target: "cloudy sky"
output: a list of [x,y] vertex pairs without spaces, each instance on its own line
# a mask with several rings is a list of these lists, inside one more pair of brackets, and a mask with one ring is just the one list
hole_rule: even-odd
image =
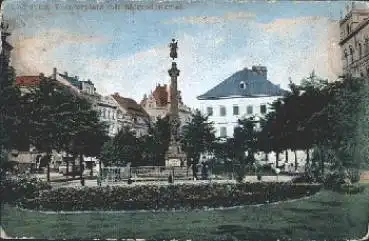
[[67,72],[72,75],[77,75],[82,79],[91,79],[100,93],[107,94],[118,92],[122,95],[140,101],[144,93],[148,93],[159,83],[169,83],[170,79],[167,72],[171,64],[168,44],[172,38],[178,39],[179,47],[177,63],[180,70],[179,87],[187,104],[193,107],[197,105],[196,96],[204,93],[238,70],[255,65],[265,65],[268,69],[268,76],[271,81],[287,89],[289,76],[297,84],[314,69],[319,76],[335,80],[340,71],[339,33],[338,22],[341,11],[345,11],[346,2],[339,1],[315,2],[279,1],[275,2],[253,1],[223,1],[143,2],[116,0],[36,0],[5,0],[4,17],[8,19],[13,33],[10,42],[15,48],[13,52],[12,63],[15,67],[18,75],[37,75],[40,71],[50,75],[54,66],[61,72]]

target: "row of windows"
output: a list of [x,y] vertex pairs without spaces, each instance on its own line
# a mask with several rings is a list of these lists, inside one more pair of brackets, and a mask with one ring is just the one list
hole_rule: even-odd
[[[369,54],[369,39],[367,36],[364,42],[363,40],[363,43],[359,42],[356,46],[356,48],[358,51],[358,59],[360,59],[364,56],[363,55]],[[350,59],[351,63],[353,63],[355,59],[354,58],[355,50],[353,46],[351,44],[349,47],[349,53],[345,48],[344,52],[344,56],[348,64],[348,58],[350,55]]]
[[104,118],[111,119],[115,120],[113,119],[115,119],[117,114],[115,112],[108,109],[103,108],[99,110],[100,116]]
[[[227,111],[225,106],[220,106],[219,108],[219,112],[220,116],[225,116],[227,115]],[[236,105],[234,105],[233,108],[233,115],[238,116],[236,115],[240,115],[240,107]],[[252,105],[248,105],[246,108],[246,114],[250,115],[254,113],[253,107]],[[260,106],[260,112],[261,114],[265,114],[267,112],[267,108],[265,104],[261,105]],[[213,107],[207,107],[207,115],[209,116],[213,116],[214,114]]]
[[[219,136],[222,137],[227,137],[227,128],[225,127],[220,127],[219,130]],[[260,123],[256,123],[255,128],[260,128]],[[235,129],[236,128],[238,127],[234,127],[234,131]]]

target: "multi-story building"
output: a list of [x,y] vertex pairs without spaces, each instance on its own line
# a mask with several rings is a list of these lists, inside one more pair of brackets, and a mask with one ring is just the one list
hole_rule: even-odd
[[[156,86],[155,90],[151,92],[149,96],[145,94],[140,104],[145,110],[149,114],[151,121],[155,121],[159,118],[163,118],[169,113],[170,107],[170,86],[164,84],[162,87],[160,84]],[[192,113],[191,108],[183,104],[181,96],[181,92],[179,90],[178,97],[178,101],[179,115],[180,121],[182,126],[189,121]]]
[[[274,84],[267,79],[267,68],[263,66],[252,66],[251,69],[246,68],[235,73],[204,94],[197,97],[200,102],[200,111],[209,117],[209,121],[213,122],[216,132],[216,137],[233,137],[234,130],[238,125],[238,120],[250,117],[254,117],[256,122],[256,128],[260,128],[259,119],[271,111],[270,104],[275,100],[283,96],[287,91],[281,89],[279,85]],[[273,166],[275,163],[275,154],[267,155],[267,159]],[[305,159],[305,155],[303,151],[299,151],[297,155],[300,163]],[[258,159],[264,159],[265,155],[260,153],[255,157]],[[285,167],[293,165],[295,161],[291,159]],[[292,151],[288,151],[288,157],[296,156]],[[283,162],[285,155],[280,155],[281,165]]]
[[278,86],[272,83],[267,79],[267,68],[263,66],[253,66],[251,70],[247,68],[237,72],[204,94],[197,97],[200,102],[200,111],[209,116],[209,120],[214,122],[217,137],[229,137],[233,136],[234,128],[236,128],[238,124],[238,120],[249,117],[254,116],[256,120],[268,113],[270,108],[269,104],[284,95],[285,91]]
[[135,100],[128,98],[123,97],[116,93],[110,96],[114,99],[118,106],[116,113],[116,117],[121,127],[128,127],[132,130],[134,130],[137,136],[141,136],[147,134],[148,129],[150,120],[150,116],[149,115],[142,106],[138,104]]
[[144,135],[147,132],[149,117],[145,110],[133,99],[122,97],[117,93],[107,96],[103,96],[97,93],[94,84],[90,80],[84,81],[79,80],[78,76],[70,77],[66,71],[64,74],[58,74],[68,81],[73,86],[78,89],[85,98],[89,99],[92,104],[94,109],[98,111],[101,120],[108,124],[108,132],[109,136],[115,136],[121,128],[126,127],[135,131],[138,136]]
[[339,24],[340,28],[340,34],[341,38],[339,43],[341,47],[342,52],[343,74],[352,76],[357,77],[369,77],[369,10],[368,6],[364,3],[354,3],[353,1],[351,9],[348,10],[344,18],[340,20]]

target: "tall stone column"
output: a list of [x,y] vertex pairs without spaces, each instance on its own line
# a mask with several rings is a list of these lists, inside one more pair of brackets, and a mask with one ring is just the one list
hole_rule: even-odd
[[[178,95],[177,78],[178,78],[180,71],[177,67],[177,63],[173,61],[171,69],[168,70],[168,73],[171,78],[170,91],[170,104],[169,115],[171,132],[170,133],[170,142],[168,150],[166,154],[166,166],[186,166],[186,156],[182,150],[181,151],[181,146],[179,140],[179,130],[180,124],[178,102],[179,104]],[[170,53],[170,57],[174,60],[177,56],[177,42],[173,39],[170,45],[171,50]]]

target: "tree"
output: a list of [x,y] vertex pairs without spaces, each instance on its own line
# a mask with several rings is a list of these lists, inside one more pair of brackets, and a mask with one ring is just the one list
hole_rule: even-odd
[[27,110],[26,112],[29,117],[30,134],[30,142],[38,151],[45,152],[46,154],[47,180],[50,181],[50,166],[51,154],[53,150],[61,151],[67,147],[69,139],[69,132],[72,125],[75,108],[72,108],[74,104],[72,94],[66,87],[62,86],[52,79],[41,76],[40,84],[36,87],[30,90],[30,93],[25,97],[28,101]]
[[[50,162],[51,154],[53,150],[59,151],[63,150],[78,156],[82,159],[82,155],[97,155],[106,137],[104,124],[99,122],[96,112],[92,110],[91,104],[77,93],[73,92],[67,87],[52,79],[40,76],[41,80],[39,85],[33,89],[31,89],[29,94],[24,97],[28,101],[26,112],[29,121],[28,124],[31,130],[29,134],[31,142],[38,150],[46,153],[47,180],[50,181]],[[82,165],[82,161],[80,161],[80,165]]]
[[245,165],[252,165],[255,161],[255,154],[258,150],[257,144],[258,142],[257,138],[258,136],[256,129],[255,131],[256,123],[254,116],[249,118],[241,120],[238,120],[238,127],[235,128],[234,137],[235,143],[237,143],[236,146],[239,146],[239,153],[243,152],[243,155],[246,151],[247,152],[247,156],[245,160],[243,161],[246,161]]
[[283,133],[285,125],[283,117],[283,113],[282,109],[283,107],[283,103],[281,99],[276,99],[271,105],[272,111],[267,114],[264,120],[262,120],[262,130],[259,136],[260,140],[259,141],[259,145],[260,143],[259,149],[267,153],[273,150],[276,154],[276,167],[280,166],[279,165],[279,155],[285,147],[285,145],[283,142]]
[[149,160],[153,160],[152,165],[157,166],[161,166],[165,165],[165,155],[168,149],[170,140],[170,131],[169,116],[164,118],[158,118],[154,124],[149,124],[148,135],[146,135],[141,138],[141,142],[143,151],[144,159]]
[[[73,106],[75,115],[73,119],[73,123],[71,126],[66,123],[66,126],[70,126],[69,131],[69,147],[67,147],[68,153],[71,153],[72,155],[79,156],[80,172],[80,179],[82,183],[83,177],[83,156],[87,156],[94,157],[98,156],[104,143],[108,140],[107,131],[106,132],[107,127],[105,123],[101,122],[98,117],[98,113],[94,110],[92,108],[91,104],[88,100],[78,96],[76,96],[74,100],[74,104]],[[66,121],[70,123],[70,119]]]
[[136,136],[134,132],[127,127],[121,129],[118,133],[113,139],[109,141],[104,144],[99,157],[105,166],[124,166],[128,163],[131,163],[132,166],[138,166],[142,164],[142,149],[139,140]]
[[215,140],[215,133],[213,123],[209,122],[207,116],[203,116],[199,110],[196,110],[192,115],[191,120],[184,125],[181,135],[181,141],[183,149],[187,156],[190,165],[192,165],[193,177],[197,179],[197,165],[199,162],[201,154],[207,151],[212,151],[212,147]]
[[0,74],[1,79],[0,80],[0,165],[1,173],[5,173],[8,169],[9,170],[13,168],[14,164],[9,162],[7,156],[8,151],[7,150],[12,148],[21,149],[25,148],[21,137],[23,132],[20,131],[22,126],[21,121],[23,116],[20,106],[20,100],[21,96],[19,90],[15,84],[15,73],[14,68],[10,67],[9,66],[8,70]]

